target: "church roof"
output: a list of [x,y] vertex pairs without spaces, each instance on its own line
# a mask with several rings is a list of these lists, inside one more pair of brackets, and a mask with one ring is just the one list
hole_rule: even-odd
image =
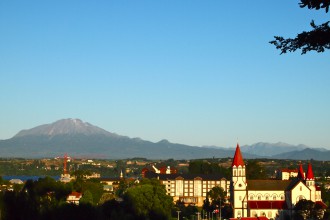
[[232,167],[237,166],[235,167],[241,166],[245,166],[242,155],[240,149],[238,142],[237,145],[235,153],[232,164]]
[[291,180],[247,180],[247,189],[250,190],[264,191],[268,190],[275,191],[279,190],[283,191],[287,189],[291,182]]
[[314,180],[314,176],[311,164],[310,162],[308,165],[308,168],[306,176],[306,180]]
[[282,210],[287,208],[286,202],[284,200],[282,201],[248,201],[248,207],[251,209],[277,209]]
[[322,208],[326,209],[327,207],[327,205],[322,201],[316,201],[316,205]]

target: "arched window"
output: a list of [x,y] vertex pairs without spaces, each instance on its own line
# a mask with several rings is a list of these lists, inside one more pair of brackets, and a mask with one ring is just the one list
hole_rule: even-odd
[[276,200],[276,195],[273,195],[273,200]]
[[250,200],[253,200],[254,196],[252,195],[250,195]]
[[232,171],[234,172],[233,176],[236,176],[236,170]]
[[269,196],[266,196],[266,200],[269,200]]
[[261,196],[259,194],[258,196],[258,200],[261,200]]
[[238,171],[238,176],[241,176],[241,170]]
[[268,215],[267,216],[268,218],[272,218],[272,211],[268,211]]
[[256,211],[252,211],[252,217],[257,217],[257,215]]
[[284,195],[281,195],[281,200],[284,200]]

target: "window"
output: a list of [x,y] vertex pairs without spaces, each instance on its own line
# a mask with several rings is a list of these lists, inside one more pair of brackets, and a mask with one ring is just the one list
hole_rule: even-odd
[[268,218],[272,218],[272,212],[270,211],[268,211],[268,215],[267,216]]
[[233,176],[236,176],[236,170],[234,170],[234,172]]
[[300,191],[302,191],[302,186],[300,186]]
[[276,200],[276,195],[274,195],[273,198],[273,200]]
[[284,196],[282,194],[281,196],[281,200],[284,200]]
[[261,196],[259,194],[258,199],[259,200],[261,200]]
[[269,200],[269,196],[266,196],[266,200]]
[[253,200],[253,195],[251,195],[250,198],[250,200]]

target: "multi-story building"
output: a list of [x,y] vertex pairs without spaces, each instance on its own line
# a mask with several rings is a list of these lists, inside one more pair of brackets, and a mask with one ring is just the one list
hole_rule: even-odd
[[197,175],[187,174],[162,174],[148,171],[144,174],[146,178],[158,178],[165,187],[167,194],[173,197],[174,202],[179,200],[185,203],[198,206],[202,206],[207,194],[213,187],[218,186],[223,188],[225,192],[229,195],[230,181],[225,178],[221,175],[209,175],[201,174]]

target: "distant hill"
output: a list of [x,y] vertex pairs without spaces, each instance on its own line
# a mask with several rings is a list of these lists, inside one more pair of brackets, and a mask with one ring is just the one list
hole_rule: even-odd
[[[0,140],[0,157],[11,157],[34,158],[54,157],[61,156],[66,153],[73,157],[80,158],[94,158],[121,159],[137,157],[141,157],[151,159],[184,159],[217,158],[222,158],[233,157],[235,148],[209,147],[205,147],[191,146],[182,144],[172,143],[167,140],[162,140],[156,143],[138,138],[131,138],[112,133],[79,119],[63,119],[53,123],[42,125],[29,129],[21,131],[11,139],[4,140]],[[259,158],[302,159],[324,160],[328,157],[330,151],[323,149],[310,149],[306,154],[307,146],[303,145],[295,146],[279,142],[275,144],[265,143],[261,142],[250,146],[241,146],[244,159],[255,158]]]
[[298,151],[294,151],[285,153],[277,154],[279,155],[274,155],[273,158],[279,159],[283,159],[302,160],[311,160],[309,159],[328,161],[330,160],[330,152],[329,150],[325,151],[324,149],[318,150],[320,149],[315,149],[308,148]]
[[309,147],[305,145],[292,145],[285,143],[281,142],[275,143],[270,143],[260,142],[252,145],[247,145],[241,146],[241,151],[245,153],[249,153],[257,155],[263,157],[271,157],[275,155],[293,151],[299,151]]

